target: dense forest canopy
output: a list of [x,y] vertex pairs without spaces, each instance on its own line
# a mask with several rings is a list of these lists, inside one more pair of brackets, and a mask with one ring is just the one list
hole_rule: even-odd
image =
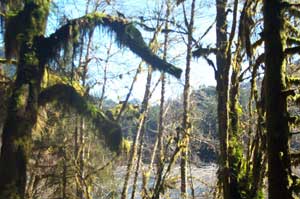
[[300,193],[299,86],[300,82],[299,71],[300,34],[299,29],[300,5],[297,0],[160,0],[153,1],[89,0],[76,2],[68,0],[0,0],[1,39],[3,44],[0,49],[0,147],[0,199],[20,199],[59,198],[63,199],[128,198],[158,199],[163,198],[281,199],[298,198]]

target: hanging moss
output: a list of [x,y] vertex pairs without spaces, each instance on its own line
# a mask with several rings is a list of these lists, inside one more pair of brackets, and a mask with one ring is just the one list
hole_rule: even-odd
[[120,126],[114,121],[110,120],[107,116],[93,105],[85,100],[85,98],[76,92],[76,91],[72,86],[61,84],[57,84],[50,87],[41,92],[39,96],[39,106],[42,106],[49,102],[56,101],[59,103],[67,105],[74,108],[78,113],[83,115],[90,119],[93,123],[97,129],[99,133],[98,135],[102,138],[104,138],[106,144],[111,150],[119,152],[121,144],[122,139]]
[[17,57],[19,52],[21,43],[24,41],[28,42],[32,42],[33,38],[38,35],[43,35],[46,27],[46,20],[43,20],[47,17],[50,3],[49,0],[40,0],[32,1],[34,0],[27,2],[24,8],[20,8],[20,10],[16,10],[8,11],[5,22],[5,34],[4,38],[5,42],[5,54],[7,58]]
[[122,18],[116,17],[111,16],[104,13],[95,12],[79,18],[70,21],[59,29],[48,38],[45,39],[40,47],[41,48],[45,49],[44,55],[46,60],[50,60],[60,56],[60,50],[65,48],[67,44],[73,44],[73,48],[77,45],[74,46],[75,41],[79,33],[80,36],[85,35],[90,31],[97,27],[105,27],[110,33],[115,33],[116,37],[116,41],[120,47],[125,46],[129,48],[133,52],[139,56],[145,61],[156,69],[166,72],[178,78],[180,77],[182,70],[168,63],[160,58],[151,51],[145,42],[140,32],[133,24]]

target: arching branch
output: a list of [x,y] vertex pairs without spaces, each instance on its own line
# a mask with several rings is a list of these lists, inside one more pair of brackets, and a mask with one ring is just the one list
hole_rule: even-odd
[[99,136],[104,139],[105,143],[111,150],[115,151],[119,151],[121,140],[121,129],[119,125],[114,121],[110,120],[104,113],[99,110],[95,106],[88,102],[84,97],[77,93],[75,89],[71,86],[63,84],[57,84],[47,88],[39,94],[39,106],[43,106],[51,102],[55,101],[62,104],[65,104],[75,109],[78,113],[91,119],[91,120],[99,131]]
[[[47,38],[43,38],[43,45],[41,46],[44,51],[46,48],[46,53],[40,56],[48,58],[46,59],[51,59],[58,56],[60,51],[58,49],[64,48],[67,43],[74,42],[74,40],[82,34],[84,34],[90,30],[92,30],[97,27],[105,27],[110,32],[115,33],[117,43],[121,46],[126,46],[133,52],[140,57],[154,68],[168,73],[178,78],[181,76],[182,70],[168,63],[160,58],[151,51],[145,42],[139,30],[130,22],[123,18],[115,17],[108,15],[104,13],[94,12],[96,13],[89,14],[79,18],[68,21],[66,25],[63,26],[54,33]],[[76,40],[74,44],[76,46]]]

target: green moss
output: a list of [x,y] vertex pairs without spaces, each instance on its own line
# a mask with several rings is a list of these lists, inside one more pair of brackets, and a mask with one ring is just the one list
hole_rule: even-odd
[[91,120],[95,126],[97,130],[98,135],[102,138],[110,149],[119,152],[120,147],[122,139],[121,130],[120,126],[114,121],[109,119],[106,115],[95,106],[87,101],[84,97],[79,94],[72,86],[68,85],[61,84],[57,84],[49,88],[46,88],[39,96],[39,106],[44,105],[48,102],[53,102],[55,99],[59,103],[70,106],[76,110],[80,114]]
[[108,15],[102,12],[95,12],[93,13],[87,14],[86,17],[88,20],[95,20],[93,19],[101,20],[105,17],[108,17]]
[[122,142],[121,146],[122,145],[121,147],[123,152],[124,152],[128,155],[131,149],[132,145],[132,141],[131,141],[127,139],[124,139],[123,137]]
[[29,52],[31,53],[27,53],[24,55],[24,59],[26,60],[24,60],[26,65],[35,66],[39,65],[39,59],[37,57],[35,52],[33,51]]
[[[104,13],[95,12],[74,20],[69,21],[66,25],[62,27],[49,37],[49,42],[47,46],[49,53],[46,54],[46,60],[50,60],[62,56],[58,52],[63,49],[65,53],[68,52],[68,48],[64,48],[70,44],[76,50],[76,41],[74,44],[74,38],[77,38],[79,36],[76,36],[79,31],[80,37],[84,37],[88,33],[93,30],[97,27],[105,27],[108,31],[108,33],[116,33],[116,40],[117,44],[121,47],[126,46],[134,53],[141,57],[145,61],[155,68],[164,71],[173,75],[179,78],[182,72],[182,70],[166,62],[153,53],[147,45],[144,40],[139,30],[131,23],[130,23],[125,19],[117,17],[113,17]],[[74,30],[73,26],[78,26],[78,30],[76,27]]]
[[253,199],[264,199],[265,198],[264,191],[263,193],[262,189],[259,189],[258,193],[257,193],[255,198]]
[[73,87],[80,95],[84,95],[85,91],[85,90],[80,83],[81,82],[76,81],[72,81],[67,77],[56,73],[46,69],[44,73],[42,81],[42,86],[41,84],[42,89],[46,89],[48,87],[52,86],[56,84],[65,84]]
[[238,103],[236,106],[236,108],[238,116],[242,116],[243,112],[242,106]]
[[27,104],[29,92],[29,86],[30,85],[26,84],[24,85],[15,92],[15,95],[17,96],[14,97],[16,105],[16,109],[19,110],[23,110],[24,112]]

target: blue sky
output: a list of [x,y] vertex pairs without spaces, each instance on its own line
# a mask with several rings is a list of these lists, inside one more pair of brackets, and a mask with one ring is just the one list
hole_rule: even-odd
[[[106,96],[114,100],[123,100],[131,83],[133,74],[141,59],[125,49],[120,50],[116,45],[112,45],[111,52],[116,54],[111,59],[111,61],[108,66],[108,76],[112,78],[110,80],[109,78]],[[138,16],[144,16],[153,15],[152,9],[159,7],[156,5],[161,5],[162,0],[117,0],[113,6],[100,8],[111,14],[116,14],[117,10],[123,13],[127,17],[133,17],[132,20],[136,20]],[[212,68],[202,59],[193,59],[192,63],[191,80],[192,87],[196,89],[201,85],[215,85],[214,73]],[[215,17],[214,12],[214,5],[209,2],[201,3],[203,1],[198,1],[197,8],[197,14],[195,20],[195,30],[194,37],[197,39],[207,28],[213,22]],[[85,1],[65,0],[63,1],[57,1],[65,12],[61,12],[60,15],[66,15],[66,17],[70,18],[82,15],[85,9]],[[182,40],[182,38],[178,37],[178,44],[174,45],[170,48],[168,57],[170,62],[184,70],[185,66],[185,50],[186,48]],[[167,97],[171,98],[175,98],[181,95],[183,89],[184,73],[179,81],[173,77],[167,76],[167,82],[168,84],[166,92]],[[102,31],[102,33],[93,44],[95,49],[97,48],[102,50],[95,50],[95,55],[104,58],[108,46],[111,40],[110,36],[105,36]],[[142,99],[144,93],[146,77],[146,73],[144,71],[139,77],[133,92],[132,98]],[[95,64],[90,67],[90,82],[101,81],[103,74],[103,67],[104,63],[100,63],[100,65]],[[209,44],[214,47],[215,36],[215,32],[214,29],[204,38],[202,42],[204,46]],[[180,6],[173,11],[173,17],[178,19],[179,23],[184,18],[178,14],[182,12],[182,7]],[[153,96],[152,102],[157,102],[160,97],[160,91],[158,88]],[[97,95],[100,95],[102,85],[100,85],[95,87],[92,92]],[[160,76],[160,72],[154,72],[153,79],[153,83],[154,85]],[[143,35],[146,39],[151,37],[152,33],[142,32]],[[54,28],[55,26],[56,20],[49,20]],[[123,72],[122,79],[112,77],[116,77]],[[52,15],[52,19],[58,17]],[[146,71],[146,66],[144,66],[145,71]],[[175,60],[172,58],[176,56]]]

